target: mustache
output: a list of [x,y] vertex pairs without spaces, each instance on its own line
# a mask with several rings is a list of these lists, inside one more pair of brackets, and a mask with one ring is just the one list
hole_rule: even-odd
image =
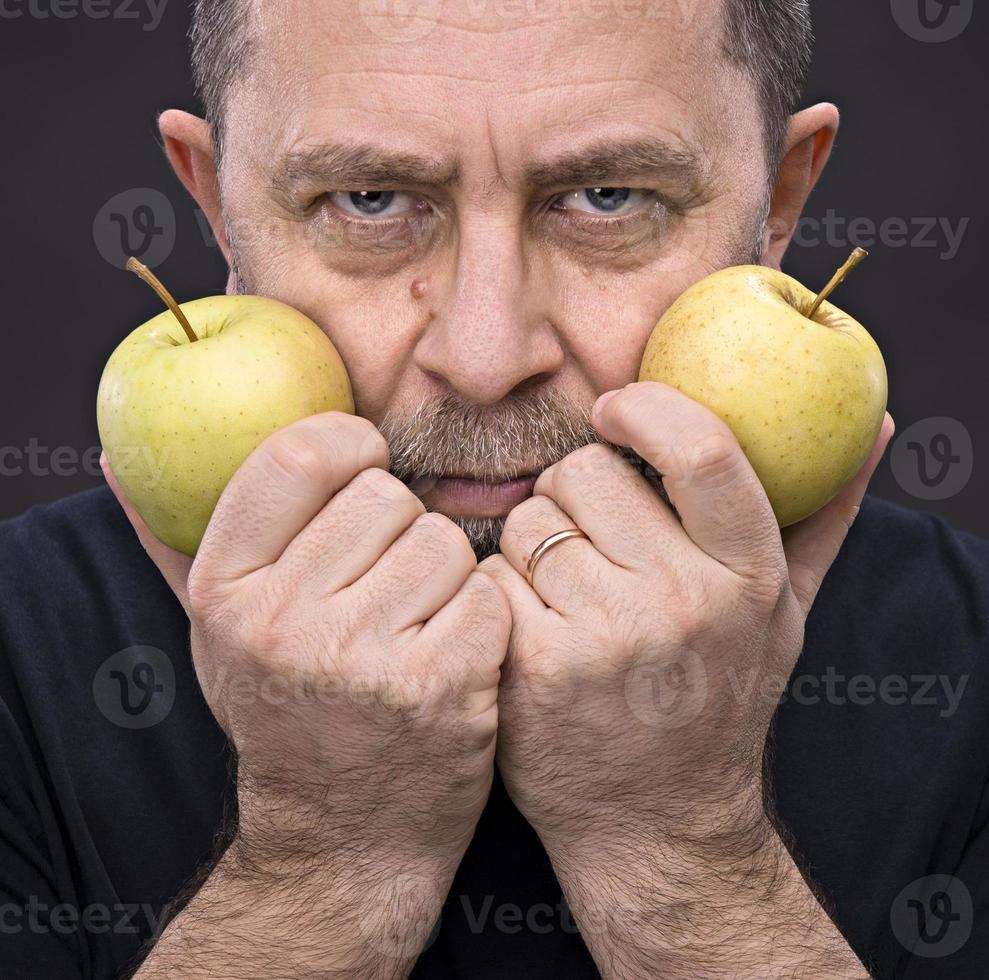
[[512,395],[493,406],[478,406],[453,393],[421,402],[409,412],[389,411],[378,425],[391,450],[391,473],[409,485],[442,476],[465,477],[493,483],[539,473],[578,449],[593,443],[603,442],[590,421],[590,409],[557,392]]
[[389,411],[377,426],[390,447],[390,472],[417,493],[427,492],[440,476],[468,476],[482,482],[493,483],[539,473],[585,446],[599,443],[610,447],[639,473],[666,503],[670,502],[660,473],[632,449],[604,440],[590,422],[590,407],[585,408],[563,394],[542,392],[531,395],[514,395],[491,407],[478,406],[451,392],[434,401],[425,399],[409,412]]

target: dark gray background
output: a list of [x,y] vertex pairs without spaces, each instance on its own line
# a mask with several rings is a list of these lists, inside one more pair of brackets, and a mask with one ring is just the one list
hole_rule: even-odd
[[[985,21],[972,14],[973,0],[956,0],[940,39],[920,25],[919,4],[937,14],[938,0],[821,0],[815,4],[817,56],[806,102],[829,99],[843,108],[843,125],[831,167],[810,202],[799,245],[790,250],[786,270],[810,285],[823,283],[855,244],[873,244],[871,259],[844,285],[839,302],[870,328],[885,353],[891,381],[891,409],[901,433],[916,422],[921,427],[893,447],[873,483],[873,493],[942,515],[957,526],[989,537],[989,471],[979,456],[987,444],[987,276],[981,265],[986,243]],[[177,235],[173,249],[156,270],[181,300],[223,291],[225,272],[220,253],[205,240],[195,209],[172,175],[156,139],[155,114],[168,106],[195,109],[186,63],[187,6],[180,0],[168,0],[159,25],[153,27],[146,0],[111,0],[110,12],[138,14],[96,19],[64,3],[61,18],[31,16],[26,0],[8,0],[5,8],[25,15],[0,17],[0,78],[5,120],[2,163],[2,284],[4,332],[0,402],[0,518],[96,484],[101,478],[87,471],[96,455],[95,394],[102,366],[118,340],[158,310],[146,287],[100,254],[121,246],[111,221],[94,222],[111,198],[136,188],[158,189],[171,201],[175,217],[155,216]],[[937,435],[949,436],[951,457],[937,486],[927,492],[918,478],[917,460]],[[967,220],[958,254],[952,256],[943,230],[916,237],[934,219],[956,230]],[[893,218],[910,227],[887,226],[886,243],[863,242]],[[132,214],[141,191],[109,209]],[[830,214],[841,224],[829,231],[820,222]]]

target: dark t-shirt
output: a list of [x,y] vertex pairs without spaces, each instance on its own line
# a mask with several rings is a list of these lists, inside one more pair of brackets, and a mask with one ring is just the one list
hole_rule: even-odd
[[[161,916],[213,853],[234,801],[231,751],[196,684],[182,610],[139,544],[108,490],[102,487],[0,524],[0,979],[114,978],[135,964]],[[955,531],[939,520],[868,497],[809,617],[805,647],[777,714],[774,768],[777,806],[802,866],[822,890],[845,936],[876,976],[979,978],[989,975],[989,802],[986,792],[989,747],[989,542]],[[448,898],[440,924],[413,975],[418,978],[584,978],[598,975],[565,905],[545,852],[496,779],[493,793]],[[765,697],[740,669],[735,678],[735,697]]]

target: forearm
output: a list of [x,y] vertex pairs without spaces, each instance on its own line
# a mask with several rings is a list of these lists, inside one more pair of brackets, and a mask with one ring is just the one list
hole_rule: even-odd
[[272,866],[241,859],[235,842],[182,912],[172,920],[136,975],[137,980],[213,978],[219,976],[264,980],[281,977],[296,980],[366,980],[397,980],[408,976],[437,919],[446,885],[425,875],[375,873],[356,857],[344,871],[304,864]]
[[644,835],[623,839],[624,857],[578,859],[571,848],[571,858],[553,859],[563,888],[585,941],[605,980],[657,978],[716,978],[859,980],[869,975],[804,880],[777,833],[768,822],[753,825],[738,839],[687,843],[659,842]]

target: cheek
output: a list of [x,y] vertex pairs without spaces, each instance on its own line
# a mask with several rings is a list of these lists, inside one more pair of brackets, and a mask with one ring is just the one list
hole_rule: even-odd
[[423,329],[424,309],[413,301],[409,284],[417,277],[403,274],[374,284],[355,284],[345,281],[324,283],[323,289],[313,295],[314,317],[337,347],[350,373],[359,414],[373,421],[379,421],[398,393],[406,387],[415,345]]
[[678,283],[649,269],[620,273],[601,268],[586,271],[565,263],[557,263],[549,280],[552,284],[546,314],[558,332],[578,371],[585,377],[595,393],[619,388],[638,379],[639,366],[648,339],[659,317],[677,296]]
[[297,308],[317,323],[334,344],[343,360],[351,380],[359,414],[374,421],[380,417],[393,399],[411,359],[416,340],[423,327],[424,306],[413,298],[412,283],[425,280],[426,274],[411,270],[378,279],[349,277],[331,269],[308,249],[300,249],[274,250],[251,257],[251,288]]
[[660,251],[646,260],[621,260],[578,261],[557,250],[540,250],[540,260],[532,271],[546,287],[545,313],[560,333],[576,365],[595,391],[613,390],[637,379],[643,351],[657,322],[683,291],[717,269],[749,259],[743,257],[736,243],[727,241],[722,228],[737,226],[738,219],[727,215],[714,202],[687,215],[671,232]]

